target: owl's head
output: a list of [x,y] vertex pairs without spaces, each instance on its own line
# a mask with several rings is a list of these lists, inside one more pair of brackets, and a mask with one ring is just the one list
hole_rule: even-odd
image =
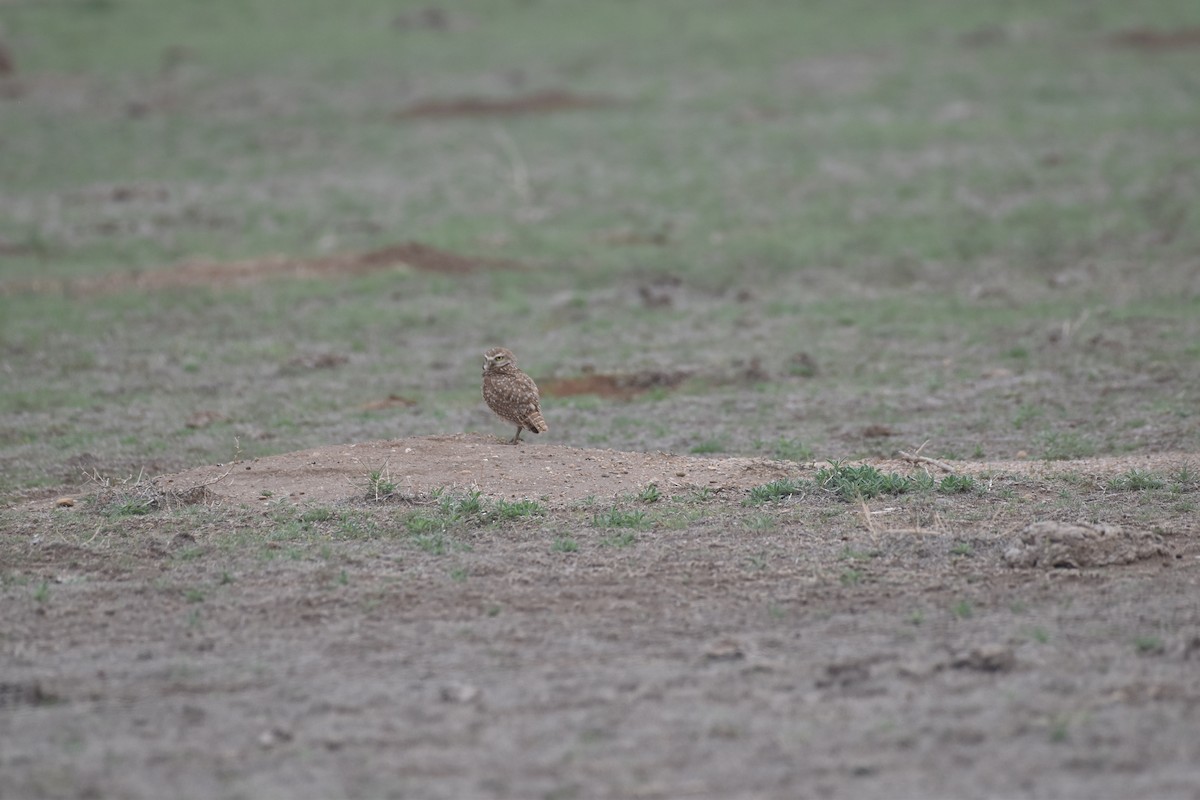
[[497,372],[515,368],[516,363],[514,354],[506,348],[500,347],[495,347],[488,350],[484,353],[484,357],[483,372]]

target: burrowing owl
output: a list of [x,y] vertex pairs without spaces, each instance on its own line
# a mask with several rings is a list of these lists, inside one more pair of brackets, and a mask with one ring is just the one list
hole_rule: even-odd
[[534,381],[517,367],[513,353],[504,347],[495,347],[485,352],[483,369],[482,394],[489,408],[500,418],[517,426],[517,431],[509,444],[518,444],[521,430],[528,430],[535,434],[547,431],[548,426],[539,408],[540,394]]

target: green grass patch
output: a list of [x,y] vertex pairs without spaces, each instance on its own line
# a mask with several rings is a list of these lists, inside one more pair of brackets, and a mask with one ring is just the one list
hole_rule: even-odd
[[656,483],[650,483],[639,492],[637,496],[638,500],[645,503],[654,503],[661,499],[662,495]]
[[1109,489],[1116,491],[1124,491],[1131,492],[1151,490],[1164,488],[1168,483],[1164,478],[1153,473],[1133,468],[1122,475],[1112,479],[1107,484]]
[[811,447],[797,440],[780,437],[772,447],[772,456],[777,459],[798,462],[808,462],[813,460],[813,451]]
[[747,505],[756,505],[771,502],[776,502],[785,498],[802,494],[812,485],[808,482],[801,480],[780,479],[759,486],[753,487],[745,503]]
[[592,526],[600,528],[643,528],[649,525],[649,518],[645,511],[639,510],[628,510],[616,508],[612,508],[605,511],[593,513]]
[[897,495],[915,491],[928,490],[934,486],[933,478],[923,472],[913,477],[902,476],[897,473],[884,473],[870,465],[849,466],[835,462],[829,466],[820,468],[814,477],[814,482],[816,486],[845,500],[869,499],[881,495]]
[[937,485],[938,492],[945,494],[955,494],[968,493],[974,491],[977,486],[973,477],[968,475],[950,475],[943,478]]
[[498,520],[509,520],[532,516],[537,516],[545,514],[546,510],[539,502],[527,499],[509,502],[504,500],[497,500],[490,511]]
[[551,552],[568,553],[573,553],[579,551],[579,544],[575,538],[568,536],[560,536],[555,538],[551,545]]
[[621,549],[630,547],[636,543],[637,539],[637,534],[631,531],[625,531],[613,534],[600,540],[601,546]]

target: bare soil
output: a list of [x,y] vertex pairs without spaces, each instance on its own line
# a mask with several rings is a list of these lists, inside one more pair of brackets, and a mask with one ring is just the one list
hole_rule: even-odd
[[204,485],[212,498],[240,503],[284,497],[294,502],[333,503],[362,497],[370,473],[377,470],[388,475],[402,497],[421,497],[439,489],[467,491],[476,489],[490,497],[509,499],[538,499],[553,508],[567,508],[588,497],[615,497],[640,490],[652,483],[672,492],[704,487],[715,492],[747,489],[794,473],[794,465],[760,459],[690,457],[660,453],[634,453],[555,446],[510,445],[498,438],[475,433],[350,444],[200,468],[154,479],[154,485],[165,492],[187,492]]
[[[750,488],[780,477],[811,478],[815,464],[572,448],[535,441],[514,448],[490,436],[464,434],[343,445],[188,470],[139,487],[151,496],[176,499],[143,516],[104,516],[102,491],[9,509],[0,542],[5,612],[0,658],[0,797],[746,797],[1195,797],[1200,781],[1200,522],[1184,504],[1196,491],[1120,494],[1111,480],[1135,469],[1166,476],[1198,460],[1189,453],[1063,462],[954,463],[988,491],[879,498],[854,504],[814,490],[772,504],[744,506]],[[546,512],[518,520],[449,525],[435,549],[405,528],[413,513],[436,514],[438,489],[499,499],[538,498]],[[595,516],[613,507],[648,512],[651,524],[614,530]],[[384,469],[398,490],[382,502],[368,501],[367,478]],[[872,465],[909,474],[936,466],[881,460]],[[653,482],[662,493],[652,504],[632,496]]]
[[[511,260],[466,256],[412,241],[360,253],[344,253],[321,257],[305,258],[279,255],[234,262],[190,261],[159,269],[111,273],[75,278],[45,278],[0,282],[0,293],[59,292],[75,295],[106,294],[132,290],[153,291],[203,286],[214,287],[239,286],[281,277],[296,278],[326,278],[337,275],[356,276],[387,270],[407,270],[463,275],[483,269],[520,269],[521,265]],[[153,193],[153,187],[117,186],[104,192],[116,202]]]
[[1147,52],[1166,51],[1200,47],[1200,28],[1186,27],[1173,30],[1160,30],[1145,28],[1128,29],[1113,34],[1110,40],[1114,45]]
[[604,108],[616,105],[617,101],[613,98],[601,95],[585,95],[561,89],[547,89],[506,98],[468,97],[445,99],[439,98],[420,101],[398,112],[395,117],[404,120],[410,119],[522,115]]

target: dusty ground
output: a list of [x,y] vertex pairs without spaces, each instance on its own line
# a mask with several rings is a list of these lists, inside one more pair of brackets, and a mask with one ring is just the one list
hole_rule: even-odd
[[[603,30],[575,56],[522,70],[466,61],[443,76],[382,58],[354,79],[359,36],[326,37],[308,54],[337,56],[297,78],[219,79],[202,48],[163,43],[158,73],[115,83],[65,69],[28,68],[0,41],[0,96],[15,124],[0,255],[14,260],[0,285],[14,324],[0,338],[6,396],[0,435],[0,798],[1050,798],[1200,798],[1200,435],[1195,416],[1196,296],[1192,105],[1184,59],[1200,42],[1200,28],[1119,23],[1072,7],[1068,20],[946,25],[893,39],[809,58],[790,31],[773,57],[736,64],[737,25],[662,26],[694,65],[661,70]],[[415,435],[494,426],[477,393],[479,351],[502,340],[522,351],[553,409],[551,434],[511,448],[489,434]],[[939,465],[894,458],[923,440],[969,486],[849,500],[812,481],[827,463],[671,454],[659,450],[863,459],[885,473],[943,478]],[[466,31],[502,20],[430,7],[387,16],[396,33]],[[224,458],[231,440],[272,455],[174,471]],[[53,28],[30,16],[19,42],[53,41]],[[759,503],[752,490],[782,479],[790,493]],[[126,4],[89,3],[85,15],[124,13]],[[103,137],[133,141],[134,159]],[[786,169],[817,153],[812,170]]]
[[[4,512],[4,624],[0,694],[0,797],[765,797],[1195,797],[1200,783],[1200,555],[1194,481],[1158,491],[1121,494],[1112,481],[1132,470],[1176,475],[1196,454],[1059,462],[955,463],[978,482],[974,493],[884,496],[856,505],[813,488],[775,503],[745,506],[749,488],[780,477],[811,478],[814,465],[571,448],[538,442],[511,448],[486,435],[459,435],[344,445],[187,471],[135,487],[88,487],[70,508],[42,501]],[[410,521],[436,517],[439,487],[447,498],[477,488],[485,499],[541,498],[542,514],[511,520],[444,521],[435,546]],[[176,498],[148,515],[112,515],[110,505],[125,496]],[[596,515],[611,508],[647,511],[644,525],[616,530]],[[384,501],[367,500],[367,476],[385,467],[397,490]],[[880,461],[879,469],[915,475],[923,466]],[[635,496],[651,482],[662,491],[653,503]]]

